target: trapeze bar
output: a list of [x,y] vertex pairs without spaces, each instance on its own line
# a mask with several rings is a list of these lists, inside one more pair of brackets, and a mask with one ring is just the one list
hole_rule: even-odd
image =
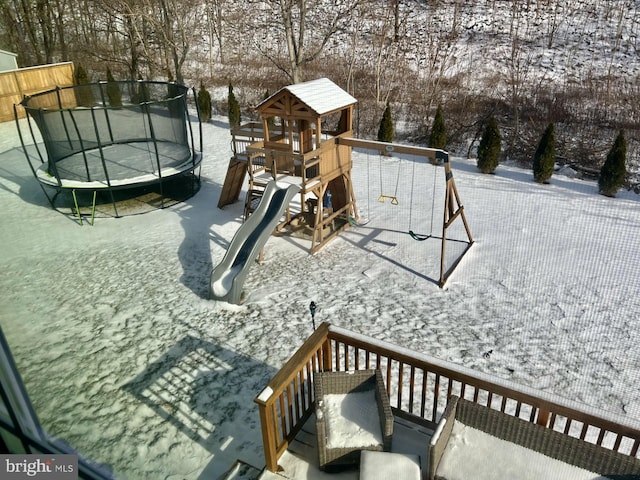
[[385,199],[390,199],[390,203],[393,205],[397,205],[399,204],[398,200],[396,196],[387,195],[383,195],[381,194],[378,198],[378,202],[383,203],[385,203]]

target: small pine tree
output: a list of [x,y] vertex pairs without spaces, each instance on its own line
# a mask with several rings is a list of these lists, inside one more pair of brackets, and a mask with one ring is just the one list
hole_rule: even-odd
[[201,82],[197,97],[198,106],[200,113],[201,121],[206,122],[211,119],[212,108],[211,99],[210,93],[206,90],[204,86]]
[[387,142],[393,142],[394,133],[394,129],[390,106],[388,102],[387,103],[379,127],[377,138],[378,141]]
[[239,126],[241,121],[241,117],[239,104],[235,96],[233,91],[233,87],[231,83],[229,83],[228,100],[228,116],[230,128],[233,128]]
[[119,84],[115,80],[109,68],[107,68],[107,84],[106,88],[109,101],[109,105],[115,107],[122,107],[122,93]]
[[92,87],[88,85],[90,82],[87,71],[79,64],[74,73],[76,85],[79,85],[76,89],[76,100],[79,106],[92,107],[95,102],[95,96],[94,98]]
[[493,173],[497,167],[499,162],[499,157],[501,149],[501,136],[495,118],[491,117],[483,133],[477,152],[477,167],[484,173]]
[[619,189],[623,184],[626,176],[626,152],[627,148],[625,135],[623,130],[621,130],[616,138],[612,147],[607,156],[606,160],[601,169],[598,181],[599,192],[606,196],[614,197]]
[[545,130],[535,153],[533,163],[533,168],[534,180],[538,183],[547,183],[553,173],[555,162],[555,133],[554,124],[550,123]]
[[446,129],[444,121],[442,109],[441,105],[438,105],[433,123],[429,137],[429,147],[437,149],[445,149],[447,140]]

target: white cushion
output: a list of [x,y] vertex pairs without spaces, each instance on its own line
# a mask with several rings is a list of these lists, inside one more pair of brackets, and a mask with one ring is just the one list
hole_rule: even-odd
[[421,480],[420,458],[416,455],[363,450],[361,453],[360,464],[360,480]]
[[353,392],[346,394],[324,394],[322,409],[327,428],[326,448],[363,448],[382,445],[383,439],[375,394],[375,390],[371,389],[360,392]]

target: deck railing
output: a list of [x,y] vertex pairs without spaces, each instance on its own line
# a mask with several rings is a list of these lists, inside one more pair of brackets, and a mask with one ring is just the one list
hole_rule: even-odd
[[640,422],[624,417],[612,414],[505,380],[493,377],[447,362],[351,332],[324,322],[289,360],[255,399],[259,409],[266,464],[270,471],[278,471],[278,460],[314,410],[313,377],[316,371],[340,371],[379,368],[384,375],[394,414],[433,428],[444,411],[448,397],[453,394],[500,411],[606,448],[634,457],[640,457]]

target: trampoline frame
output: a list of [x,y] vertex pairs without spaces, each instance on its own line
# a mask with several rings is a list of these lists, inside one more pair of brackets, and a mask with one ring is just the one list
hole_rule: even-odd
[[[93,191],[92,217],[95,212],[96,191],[108,191],[115,214],[119,218],[114,191],[135,188],[150,185],[158,185],[162,209],[165,205],[164,182],[183,175],[191,176],[191,195],[195,194],[195,186],[199,183],[202,157],[202,125],[195,89],[171,82],[138,81],[101,82],[63,87],[59,87],[24,97],[21,104],[27,112],[27,124],[40,164],[28,151],[18,116],[17,105],[14,105],[14,116],[22,148],[30,168],[52,208],[56,210],[55,199],[64,190],[71,190],[80,225],[82,221],[75,194],[76,190]],[[109,159],[105,153],[105,148],[113,146],[139,144],[146,141],[149,159],[152,163],[151,171],[147,171],[140,175],[114,181],[108,167]],[[168,142],[157,138],[154,125],[152,106],[174,101],[181,106],[181,120],[186,126],[186,143]],[[116,83],[121,90],[124,85],[130,92],[139,91],[146,98],[149,86],[173,88],[177,95],[159,100],[151,100],[144,98],[139,103],[131,102],[116,106],[107,104],[105,93],[107,87]],[[132,111],[139,109],[143,118],[145,138],[114,138],[110,115],[111,111]],[[46,130],[47,122],[43,120],[39,123],[35,116],[58,111],[69,147],[79,143],[80,149],[48,162],[55,142]],[[62,94],[68,89],[91,88],[100,91],[100,102],[89,107],[78,105],[71,107],[63,106]],[[60,174],[57,163],[75,155],[82,156],[86,180],[70,179]],[[179,146],[184,153],[189,152],[182,163],[163,168],[159,146],[164,143]],[[85,112],[90,110],[95,138],[90,140],[97,144],[87,149],[76,118],[76,112]],[[57,108],[35,108],[29,105],[30,99],[56,93]],[[188,91],[192,92],[199,132],[199,145],[196,147],[187,101]],[[87,153],[99,154],[102,178],[92,180]],[[40,131],[47,154],[47,161],[38,144],[32,122],[32,116]],[[104,116],[109,138],[102,138],[96,116],[98,112]],[[50,196],[45,187],[56,188],[56,195]]]

